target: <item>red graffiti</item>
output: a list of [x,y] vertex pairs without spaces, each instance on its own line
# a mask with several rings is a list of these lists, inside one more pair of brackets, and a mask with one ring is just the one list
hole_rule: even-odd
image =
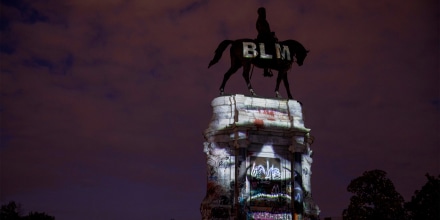
[[275,119],[275,112],[271,110],[259,110],[259,113],[263,114],[267,116],[268,116],[267,119],[268,120],[274,121]]
[[260,113],[274,117],[275,115],[274,111],[270,110],[259,110],[259,114]]
[[258,126],[256,127],[259,128],[263,128],[264,126],[264,121],[260,119],[255,119],[254,121],[254,125]]

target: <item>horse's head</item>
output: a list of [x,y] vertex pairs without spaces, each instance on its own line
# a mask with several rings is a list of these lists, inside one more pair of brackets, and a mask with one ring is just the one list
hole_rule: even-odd
[[297,60],[296,61],[298,65],[298,66],[302,66],[305,59],[307,55],[307,53],[310,51],[303,49],[305,50],[301,50],[297,52],[296,52],[295,56]]
[[298,65],[298,66],[302,66],[305,59],[309,51],[305,49],[305,48],[302,44],[295,40],[286,40],[281,43],[289,46],[291,52],[293,51],[292,57],[293,56],[297,57],[296,58],[296,61]]

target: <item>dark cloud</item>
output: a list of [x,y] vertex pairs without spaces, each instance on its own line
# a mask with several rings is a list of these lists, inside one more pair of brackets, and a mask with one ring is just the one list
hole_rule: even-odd
[[10,7],[18,11],[20,15],[19,19],[21,22],[35,24],[33,23],[40,22],[46,22],[48,21],[48,17],[46,16],[34,7],[28,2],[20,0],[15,1],[7,0],[2,0],[1,3],[2,3],[4,7]]

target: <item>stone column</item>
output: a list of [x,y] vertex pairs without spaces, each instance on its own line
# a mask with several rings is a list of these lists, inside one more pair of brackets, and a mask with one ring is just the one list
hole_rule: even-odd
[[207,193],[201,205],[202,219],[309,219],[316,218],[319,214],[319,209],[313,202],[311,196],[310,177],[311,157],[309,129],[304,127],[302,108],[299,102],[292,100],[258,98],[240,95],[216,97],[212,102],[213,116],[208,128],[204,133],[205,138],[204,151],[207,155]]

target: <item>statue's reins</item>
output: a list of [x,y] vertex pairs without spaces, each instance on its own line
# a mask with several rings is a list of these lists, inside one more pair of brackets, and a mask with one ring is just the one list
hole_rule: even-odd
[[252,79],[253,71],[255,65],[253,63],[252,66],[250,74],[250,79]]

